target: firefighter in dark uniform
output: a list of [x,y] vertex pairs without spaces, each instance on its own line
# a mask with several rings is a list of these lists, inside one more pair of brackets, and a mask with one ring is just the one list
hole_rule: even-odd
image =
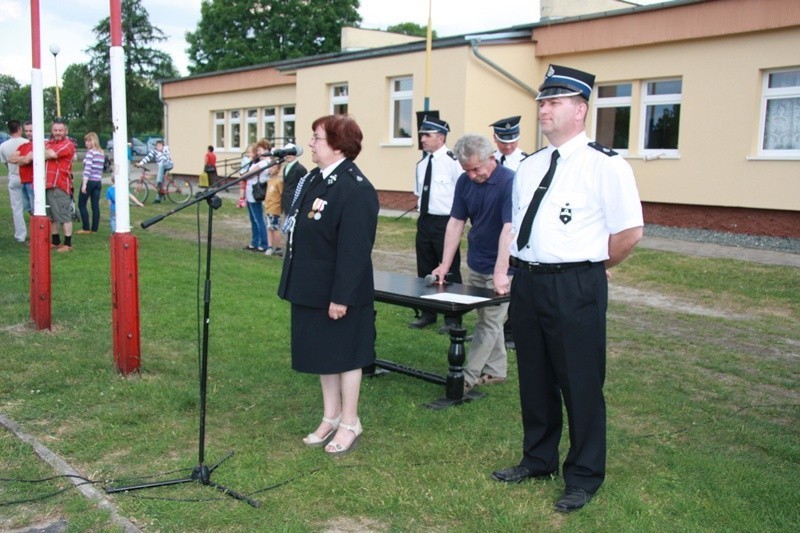
[[375,337],[374,282],[371,255],[376,233],[379,205],[376,191],[354,162],[361,150],[362,132],[354,120],[345,114],[319,117],[311,126],[314,133],[309,144],[312,160],[318,166],[300,179],[287,219],[288,245],[277,295],[291,303],[291,343],[292,367],[295,371],[320,375],[323,405],[322,422],[302,440],[309,447],[323,447],[330,455],[342,455],[355,449],[363,429],[358,413],[359,394],[363,367],[371,365],[375,359]]

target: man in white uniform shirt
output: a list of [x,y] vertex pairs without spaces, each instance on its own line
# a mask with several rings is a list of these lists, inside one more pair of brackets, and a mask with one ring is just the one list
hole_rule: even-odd
[[589,140],[584,131],[595,76],[572,68],[551,65],[538,95],[540,128],[551,144],[525,159],[517,170],[512,197],[512,227],[515,237],[510,246],[511,264],[517,268],[511,289],[510,315],[517,354],[524,438],[521,464],[492,474],[497,481],[517,483],[529,478],[553,477],[559,470],[558,446],[562,430],[562,396],[568,418],[570,447],[562,466],[566,489],[554,506],[558,512],[570,512],[582,508],[604,482],[606,463],[606,413],[603,392],[606,357],[606,317],[608,290],[606,270],[626,259],[641,238],[643,230],[642,208],[631,166],[618,154]]
[[496,160],[501,165],[515,172],[522,160],[529,155],[519,149],[520,125],[520,115],[501,119],[490,125],[493,129],[494,135],[494,141],[497,148],[494,154]]
[[[418,210],[417,231],[415,240],[418,277],[424,277],[432,272],[442,262],[446,229],[452,207],[456,184],[463,170],[460,164],[446,145],[446,135],[450,130],[447,122],[438,118],[425,116],[419,130],[421,146],[426,155],[417,163],[416,170],[415,193],[418,197]],[[418,318],[410,323],[408,327],[420,329],[436,322],[436,313],[423,311]],[[446,281],[461,283],[460,262],[460,250],[457,248]],[[461,327],[461,318],[457,315],[445,315],[445,325],[440,329],[440,333],[448,333],[451,327]]]

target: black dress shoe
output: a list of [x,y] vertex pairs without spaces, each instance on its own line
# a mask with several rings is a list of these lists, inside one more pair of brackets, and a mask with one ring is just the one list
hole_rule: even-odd
[[409,328],[417,329],[421,329],[427,326],[436,322],[436,317],[434,316],[432,317],[427,315],[423,315],[408,324]]
[[506,483],[520,483],[528,479],[550,479],[557,475],[557,471],[547,472],[536,472],[527,467],[522,465],[518,465],[507,469],[493,472],[492,476],[495,480]]
[[564,493],[554,506],[556,511],[564,513],[572,512],[580,509],[586,505],[592,498],[592,494],[583,489],[576,487],[566,487]]

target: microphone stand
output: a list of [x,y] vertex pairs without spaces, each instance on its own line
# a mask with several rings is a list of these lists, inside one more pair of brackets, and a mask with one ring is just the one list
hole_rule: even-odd
[[[274,159],[269,164],[247,173],[230,182],[217,187],[212,187],[197,193],[193,199],[167,212],[151,218],[141,223],[141,227],[145,229],[190,206],[205,200],[209,205],[208,215],[204,295],[203,327],[200,374],[199,379],[200,398],[199,419],[199,453],[198,464],[194,466],[189,477],[128,486],[112,487],[105,490],[107,494],[193,482],[211,486],[227,495],[258,508],[261,503],[211,480],[211,475],[217,467],[233,455],[232,450],[217,463],[209,468],[205,463],[205,432],[207,385],[210,306],[211,302],[211,262],[213,211],[221,207],[222,201],[216,194],[271,167],[282,163],[284,157]],[[225,179],[231,178],[232,174]]]

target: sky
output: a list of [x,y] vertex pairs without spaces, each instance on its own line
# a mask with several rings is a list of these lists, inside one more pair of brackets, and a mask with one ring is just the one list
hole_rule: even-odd
[[[60,78],[67,65],[89,61],[85,51],[93,42],[92,27],[109,14],[109,2],[105,0],[40,0],[41,64],[41,76],[45,87],[54,86],[57,69]],[[434,29],[439,37],[485,31],[534,22],[538,17],[538,0],[432,0],[431,16]],[[0,0],[0,50],[0,74],[11,75],[23,85],[31,82],[31,29],[29,0]],[[170,54],[181,75],[188,75],[188,59],[186,51],[185,31],[195,31],[200,17],[201,0],[141,0],[148,12],[151,23],[159,28],[169,37],[169,41],[155,46]],[[361,0],[359,11],[362,18],[361,28],[380,29],[402,22],[412,22],[426,26],[428,18],[429,0]],[[57,44],[60,50],[55,59],[49,50],[52,44]],[[498,3],[503,9],[497,9]]]

